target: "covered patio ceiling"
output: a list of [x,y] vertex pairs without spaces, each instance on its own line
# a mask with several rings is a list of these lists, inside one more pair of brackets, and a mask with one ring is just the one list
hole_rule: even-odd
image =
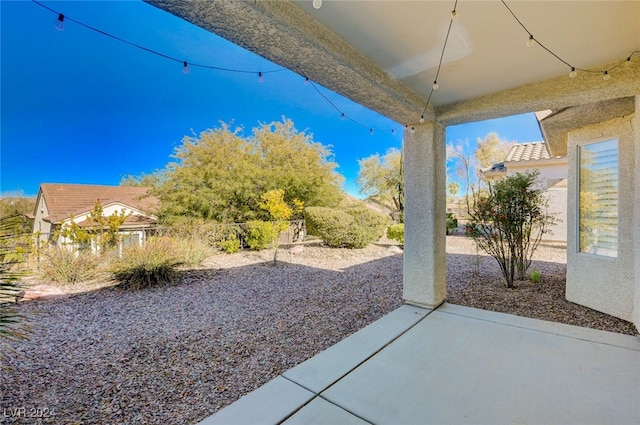
[[[631,96],[640,92],[640,53],[625,61],[633,52],[640,50],[640,1],[506,1],[427,1],[324,1],[320,9],[314,9],[311,0],[297,1],[228,1],[146,0],[151,4],[161,8],[288,68],[400,123],[416,124],[421,116],[449,125],[547,109],[559,109]],[[510,12],[507,6],[538,41],[572,66],[581,69],[603,71],[624,62],[610,72],[611,78],[605,82],[602,73],[579,72],[575,78],[568,78],[571,68],[537,44],[527,48],[529,35]],[[429,106],[425,109],[437,70],[454,6],[458,16],[452,23],[438,79],[440,88],[432,94]]]

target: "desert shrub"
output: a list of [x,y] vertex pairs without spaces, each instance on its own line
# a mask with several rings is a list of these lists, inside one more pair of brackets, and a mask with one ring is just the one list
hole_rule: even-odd
[[122,287],[135,290],[163,283],[169,283],[175,276],[176,267],[180,264],[180,259],[176,252],[176,244],[173,239],[164,237],[150,238],[143,246],[133,246],[128,248],[123,251],[122,257],[114,261],[111,267],[111,271],[114,277]]
[[395,240],[401,244],[404,244],[404,224],[400,223],[401,224],[395,224],[388,227],[387,232],[387,237],[390,239]]
[[497,260],[508,288],[514,287],[514,280],[525,280],[527,270],[531,264],[532,257],[543,236],[556,221],[555,217],[547,212],[547,201],[541,190],[537,188],[536,183],[539,172],[535,171],[523,174],[517,173],[489,185],[488,190],[474,193],[474,201],[470,213],[470,225],[467,232],[473,238],[479,248]]
[[542,279],[542,276],[540,272],[535,268],[533,268],[530,273],[530,277],[532,282],[538,284],[536,283],[540,283]]
[[265,249],[270,246],[279,233],[272,223],[258,220],[254,220],[246,222],[246,242],[250,249],[255,250],[260,250]]
[[339,210],[323,207],[309,207],[305,209],[306,226],[308,234],[320,237],[326,243],[331,246],[343,246],[344,242],[347,238],[347,232],[349,228],[355,225],[353,216]]
[[446,233],[449,234],[457,230],[458,226],[458,221],[456,217],[451,213],[447,213],[446,226]]
[[41,255],[40,272],[42,279],[46,281],[62,284],[72,284],[89,280],[97,276],[101,258],[89,252],[76,250],[69,247],[61,247],[53,246],[43,251]]
[[[23,275],[10,270],[14,264],[4,262],[0,264],[0,373],[5,369],[10,369],[1,365],[9,358],[9,353],[14,351],[8,344],[9,341],[14,341],[29,340],[29,335],[32,331],[29,325],[29,318],[22,310],[18,308],[17,301],[22,290],[20,280]],[[2,250],[0,247],[0,254]]]
[[197,267],[211,254],[212,250],[208,243],[204,240],[198,237],[193,236],[191,237],[183,238],[175,240],[176,250],[180,263],[189,267]]
[[376,240],[382,237],[389,223],[389,216],[377,212],[365,207],[349,208],[345,212],[353,217],[357,225],[363,227],[370,228],[372,232],[374,232],[377,237],[373,240]]
[[358,211],[350,213],[344,211],[322,207],[309,207],[305,211],[307,229],[308,233],[319,237],[330,246],[336,247],[361,248],[376,240],[380,237],[380,230],[376,222],[372,223],[369,220],[367,215]]
[[218,246],[225,252],[230,254],[233,253],[238,252],[240,249],[240,242],[238,238],[236,237],[231,237],[229,238],[218,242]]

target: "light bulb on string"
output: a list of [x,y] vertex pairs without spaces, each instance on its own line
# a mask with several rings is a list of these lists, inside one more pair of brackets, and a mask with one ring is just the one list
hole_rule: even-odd
[[345,118],[345,114],[343,113],[341,113],[341,120],[345,121],[344,120]]
[[607,81],[608,80],[611,78],[610,73],[609,75],[608,70],[606,70],[605,72],[604,70],[603,80]]
[[574,66],[573,68],[572,66],[571,71],[569,74],[570,79],[571,78],[575,78],[577,76],[577,72]]
[[422,115],[419,120],[420,123],[424,123],[425,121],[424,115]]
[[370,135],[373,136],[374,135],[374,131],[371,127],[370,131]]
[[322,0],[313,0],[312,3],[313,7],[316,9],[320,9],[322,6]]
[[64,15],[61,13],[60,13],[57,18],[57,19],[53,21],[53,24],[56,29],[60,31],[64,30],[65,25],[64,22]]
[[391,132],[392,135],[395,135],[395,129],[392,129]]
[[310,84],[310,81],[308,77],[305,77],[304,85],[307,86]]
[[432,90],[437,90],[439,89],[439,85],[436,80],[435,82],[434,80],[432,88],[434,89]]
[[415,127],[412,126],[410,130],[410,132],[412,135],[415,131]]
[[182,70],[183,74],[188,75],[190,73],[190,69],[187,62],[185,60],[183,63],[183,68]]
[[451,18],[452,20],[456,20],[458,16],[458,14],[456,10],[454,10],[456,9],[452,10],[451,14]]
[[264,77],[262,72],[259,72],[258,75],[258,82],[260,83],[264,83]]
[[535,40],[533,35],[531,34],[530,34],[526,44],[527,47],[532,47],[534,43]]

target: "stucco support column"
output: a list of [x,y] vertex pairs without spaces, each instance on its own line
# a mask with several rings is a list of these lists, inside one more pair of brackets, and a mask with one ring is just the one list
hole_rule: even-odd
[[635,95],[635,110],[632,123],[634,154],[634,192],[633,215],[634,219],[633,226],[633,233],[634,241],[633,245],[634,249],[635,266],[634,275],[635,282],[634,289],[634,308],[632,318],[636,329],[640,331],[640,95]]
[[446,182],[446,151],[445,128],[437,122],[429,122],[418,126],[412,131],[406,131],[404,149],[405,197],[405,226],[403,280],[403,299],[410,304],[434,309],[443,302],[446,296],[446,195],[445,190]]

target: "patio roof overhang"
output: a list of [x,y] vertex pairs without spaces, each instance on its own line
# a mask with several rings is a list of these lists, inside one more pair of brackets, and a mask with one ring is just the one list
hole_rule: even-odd
[[[183,0],[146,0],[147,2],[221,36],[278,64],[288,68],[402,124],[415,124],[423,113],[436,73],[454,2],[432,2],[396,1],[390,2],[328,1],[318,10],[313,9],[311,1],[232,1],[198,2]],[[499,1],[461,2],[457,4],[458,18],[453,23],[439,78],[440,89],[434,93],[424,115],[427,120],[436,120],[445,126],[547,109],[559,109],[633,96],[640,92],[640,54],[611,72],[612,78],[606,81],[598,74],[581,72],[573,80],[568,77],[570,68],[537,45],[530,48],[525,46],[528,35]],[[520,1],[507,4],[536,38],[572,65],[582,69],[604,70],[619,63],[640,48],[640,2],[618,1],[549,2]],[[550,145],[553,155],[562,155],[562,146]]]

